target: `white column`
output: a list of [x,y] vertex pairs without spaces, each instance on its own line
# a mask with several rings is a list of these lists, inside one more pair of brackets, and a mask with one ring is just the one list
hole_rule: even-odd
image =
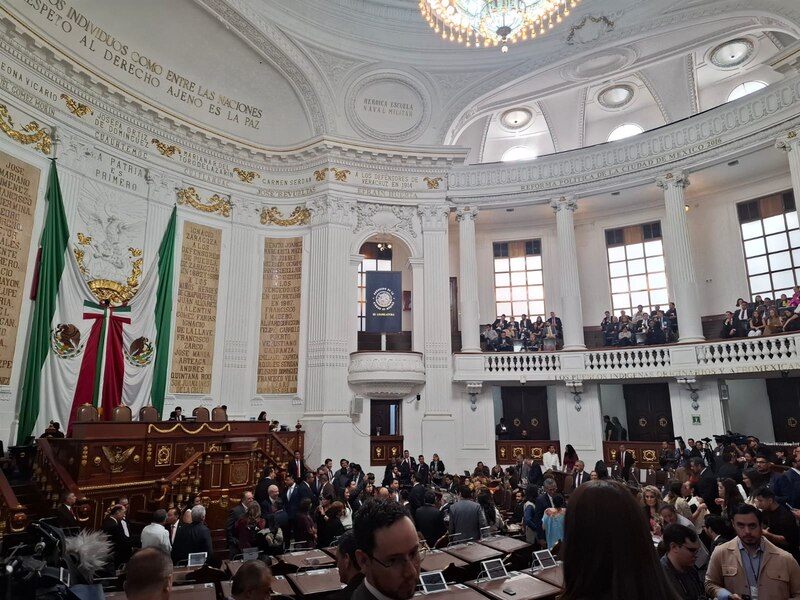
[[559,269],[561,293],[561,313],[564,341],[564,350],[585,350],[583,323],[576,243],[574,228],[574,212],[578,206],[575,197],[562,197],[549,202],[556,215],[557,240],[559,256]]
[[353,447],[352,423],[349,413],[350,401],[353,395],[347,381],[349,361],[348,343],[351,329],[355,328],[355,308],[352,304],[355,279],[352,275],[350,246],[353,221],[354,203],[329,194],[306,203],[312,214],[309,244],[310,255],[309,284],[313,299],[309,305],[306,403],[303,421],[306,430],[307,458],[310,464],[319,464],[323,455],[351,456]]
[[697,286],[687,223],[686,218],[684,190],[689,184],[688,176],[680,172],[670,172],[656,179],[656,185],[664,191],[666,220],[664,228],[665,257],[669,279],[668,283],[677,309],[679,333],[679,342],[696,342],[704,340],[698,299]]
[[[359,292],[355,284],[357,280],[358,272],[359,267],[364,259],[364,255],[358,254],[352,254],[350,257],[350,278],[354,283],[351,294],[351,305],[353,308],[352,314],[355,315],[355,311],[357,306]],[[349,352],[356,352],[358,349],[358,328],[355,324],[356,320],[354,316],[353,320],[353,327],[349,330],[348,345]]]
[[457,209],[456,218],[459,224],[459,290],[461,345],[461,352],[480,352],[480,330],[478,296],[478,280],[476,250],[475,221],[478,211],[477,207],[463,207]]
[[424,353],[425,330],[424,311],[424,258],[408,257],[407,266],[412,272],[412,351],[417,352]]
[[796,132],[792,131],[784,137],[777,140],[776,145],[777,148],[785,151],[789,162],[791,179],[793,189],[796,198],[800,197],[800,137]]

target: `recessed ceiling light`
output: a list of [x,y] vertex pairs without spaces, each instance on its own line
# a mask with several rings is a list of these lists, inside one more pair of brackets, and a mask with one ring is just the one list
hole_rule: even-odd
[[603,107],[611,109],[618,109],[630,103],[634,96],[634,90],[632,86],[624,84],[622,85],[613,85],[600,91],[597,97],[598,101]]
[[739,160],[733,160],[729,162],[728,161],[727,166],[731,167],[736,166],[739,164]]
[[710,54],[710,59],[713,65],[721,69],[731,69],[739,66],[746,62],[753,54],[754,50],[754,45],[750,40],[743,38],[737,38],[719,45],[712,50]]
[[620,196],[621,192],[617,191],[610,193],[611,196]]
[[500,120],[501,124],[506,128],[510,130],[520,130],[527,126],[531,121],[533,117],[533,114],[530,109],[522,107],[510,109],[501,114]]

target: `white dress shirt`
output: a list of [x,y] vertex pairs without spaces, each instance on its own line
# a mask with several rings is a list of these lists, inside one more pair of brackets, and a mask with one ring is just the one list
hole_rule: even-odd
[[556,453],[545,452],[542,457],[543,465],[543,470],[546,471],[549,469],[555,471],[560,470],[560,462],[559,455]]
[[142,548],[154,547],[159,548],[168,554],[171,552],[171,545],[169,536],[169,532],[163,525],[156,523],[151,523],[142,530],[140,538]]

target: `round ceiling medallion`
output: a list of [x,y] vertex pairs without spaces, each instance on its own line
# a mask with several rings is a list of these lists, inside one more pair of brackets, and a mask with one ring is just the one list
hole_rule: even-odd
[[731,69],[739,66],[746,62],[753,54],[754,50],[754,45],[750,40],[743,38],[738,38],[719,45],[712,50],[710,54],[710,59],[713,65],[722,69]]
[[532,113],[529,109],[520,107],[520,108],[509,109],[503,113],[500,118],[500,123],[506,128],[510,130],[519,130],[529,125],[533,117]]
[[618,109],[630,103],[634,95],[634,90],[632,86],[628,85],[614,85],[601,90],[597,97],[598,101],[603,107],[611,109]]

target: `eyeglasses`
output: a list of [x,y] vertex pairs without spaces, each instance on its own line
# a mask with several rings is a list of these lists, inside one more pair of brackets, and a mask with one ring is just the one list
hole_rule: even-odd
[[698,546],[690,546],[683,544],[685,545],[680,545],[680,547],[690,552],[691,553],[696,555],[699,551],[700,547]]
[[405,566],[406,563],[410,563],[415,566],[418,566],[424,559],[427,551],[423,548],[417,547],[414,551],[405,556],[395,557],[385,562],[379,559],[373,555],[369,555],[371,559],[387,569],[394,569],[398,570]]

